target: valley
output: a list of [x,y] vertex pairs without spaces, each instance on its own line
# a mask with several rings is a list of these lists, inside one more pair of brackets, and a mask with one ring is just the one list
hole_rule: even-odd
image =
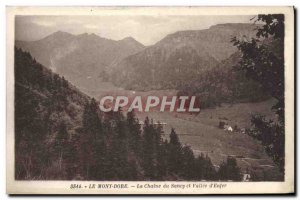
[[[163,138],[168,139],[172,128],[174,128],[183,144],[191,147],[195,155],[199,155],[202,153],[209,156],[212,160],[213,164],[217,167],[229,156],[235,157],[244,174],[248,171],[254,171],[262,178],[275,181],[281,179],[282,175],[270,157],[267,156],[264,149],[260,143],[251,137],[241,132],[228,132],[218,127],[220,121],[224,121],[233,127],[235,125],[241,129],[251,127],[251,114],[261,113],[271,119],[274,118],[274,114],[271,110],[272,105],[276,102],[273,98],[265,101],[254,103],[223,104],[219,107],[202,109],[199,114],[195,114],[171,112],[161,112],[157,111],[147,112],[136,112],[138,118],[142,122],[147,116],[156,122],[160,122],[164,124],[164,131]],[[176,90],[156,90],[144,92],[128,90],[115,86],[107,81],[102,84],[100,82],[98,89],[90,90],[87,88],[80,88],[87,94],[93,96],[98,100],[107,95],[120,95],[129,97],[140,96],[159,96],[168,95],[170,96],[178,94]]]

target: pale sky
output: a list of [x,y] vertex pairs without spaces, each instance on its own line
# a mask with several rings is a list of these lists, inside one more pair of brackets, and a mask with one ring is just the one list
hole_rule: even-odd
[[150,45],[154,44],[169,34],[183,30],[197,30],[206,29],[215,24],[230,23],[252,23],[254,22],[249,20],[254,16],[16,16],[16,39],[19,40],[32,41],[41,39],[54,32],[59,31],[64,31],[75,35],[85,33],[94,33],[102,37],[115,40],[119,40],[130,36],[134,38],[145,45]]

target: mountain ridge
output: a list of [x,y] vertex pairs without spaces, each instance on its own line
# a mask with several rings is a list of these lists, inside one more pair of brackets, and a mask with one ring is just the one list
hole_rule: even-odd
[[175,88],[186,80],[192,80],[196,78],[198,74],[215,67],[235,53],[237,49],[231,42],[232,37],[254,37],[256,25],[245,23],[229,23],[214,25],[207,29],[199,30],[191,30],[179,31],[169,34],[159,41],[154,45],[147,47],[143,50],[133,55],[128,56],[112,67],[111,75],[112,77],[112,82],[119,86],[122,84],[125,88],[138,90]]
[[95,34],[90,34],[86,33],[75,35],[65,32],[57,31],[39,40],[30,42],[15,40],[15,46],[31,53],[34,58],[43,65],[55,72],[64,76],[71,82],[78,87],[86,87],[98,80],[96,80],[105,78],[103,71],[112,64],[126,57],[142,50],[145,46],[134,39],[127,38],[119,41],[103,38]]
[[42,64],[60,74],[65,76],[68,80],[81,89],[86,92],[94,85],[93,89],[104,81],[110,81],[117,86],[127,89],[145,90],[152,89],[175,89],[181,86],[188,80],[195,80],[198,76],[206,71],[214,68],[237,51],[231,42],[232,37],[250,37],[255,36],[255,30],[256,25],[247,23],[227,23],[214,25],[207,29],[197,30],[188,30],[178,31],[167,35],[155,44],[150,46],[145,46],[129,36],[119,40],[114,40],[103,38],[93,33],[92,34],[86,33],[75,35],[60,31],[54,33],[39,41],[24,43],[16,40],[16,46],[28,51]]

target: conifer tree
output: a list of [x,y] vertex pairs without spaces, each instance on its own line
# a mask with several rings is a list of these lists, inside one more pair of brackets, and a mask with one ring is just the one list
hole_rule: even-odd
[[97,179],[102,177],[101,173],[102,171],[102,161],[104,157],[105,149],[104,138],[102,129],[102,125],[100,117],[99,109],[96,101],[93,98],[90,103],[86,105],[84,110],[83,117],[83,133],[81,137],[81,147],[83,159],[83,170],[86,177],[92,177],[93,179]]
[[172,128],[170,136],[170,141],[168,147],[168,166],[169,172],[174,173],[179,173],[182,168],[182,164],[181,160],[182,156],[182,147],[178,137],[174,129]]
[[141,151],[141,128],[138,120],[135,115],[134,111],[132,111],[127,113],[127,120],[129,139],[129,143],[130,148],[135,154],[140,155]]
[[227,180],[240,181],[241,179],[241,174],[240,169],[237,165],[236,159],[232,157],[228,156],[230,157],[227,157],[227,161],[222,163],[220,166],[218,173],[218,178],[221,180]]
[[195,159],[194,154],[192,150],[189,146],[184,146],[182,150],[183,153],[182,158],[182,171],[184,178],[188,180],[195,179],[196,179],[195,174]]
[[153,123],[151,123],[148,117],[145,118],[143,129],[143,162],[143,166],[145,177],[152,179],[155,177],[155,165],[154,146],[154,134]]

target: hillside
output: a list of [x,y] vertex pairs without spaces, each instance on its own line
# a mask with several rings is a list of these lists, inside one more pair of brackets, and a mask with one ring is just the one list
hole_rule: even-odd
[[[82,117],[85,105],[89,102],[90,98],[82,93],[78,90],[66,80],[35,61],[30,54],[19,49],[15,49],[15,146],[16,166],[15,173],[16,179],[24,179],[36,178],[42,174],[43,164],[51,161],[51,149],[49,148],[54,142],[55,138],[62,127],[71,135],[75,134],[76,129],[82,125]],[[49,168],[47,173],[52,173]]]
[[122,40],[116,41],[100,37],[95,34],[88,34],[86,33],[78,35],[74,35],[64,32],[59,31],[37,41],[28,42],[26,41],[16,41],[16,46],[26,51],[30,52],[33,57],[39,62],[53,71],[62,75],[72,83],[78,87],[84,87],[101,80],[107,78],[104,72],[108,66],[119,61],[123,58],[136,53],[144,49],[143,45],[134,39],[129,37]]
[[[35,61],[29,53],[24,52],[20,49],[16,49],[15,62],[15,85],[16,89],[15,91],[16,99],[15,103],[16,107],[16,116],[20,114],[36,112],[46,121],[47,121],[49,130],[54,132],[58,130],[58,123],[63,122],[71,129],[81,125],[82,114],[85,105],[90,99],[89,97],[82,93],[71,84],[63,77],[61,77],[57,74],[51,72],[51,71]],[[29,110],[34,108],[37,110]]]
[[111,74],[113,83],[123,86],[128,89],[146,90],[151,89],[175,89],[185,84],[198,79],[205,72],[214,68],[227,59],[233,54],[237,52],[237,48],[232,45],[231,40],[234,36],[239,37],[251,37],[255,35],[255,24],[221,24],[213,26],[208,29],[203,30],[181,31],[168,35],[154,45],[149,47],[138,53],[127,57],[113,67]]
[[248,79],[243,71],[237,71],[233,68],[240,62],[240,55],[237,48],[233,45],[231,41],[233,37],[245,37],[249,38],[255,36],[255,24],[219,24],[204,30],[184,31],[180,31],[166,36],[164,39],[136,54],[129,56],[116,65],[112,67],[111,76],[111,81],[115,84],[131,90],[139,90],[146,91],[154,89],[174,89],[179,90],[178,95],[194,95],[199,96],[202,102],[202,108],[215,106],[225,102],[248,102],[259,101],[267,99],[268,97],[257,82]]
[[197,78],[188,80],[177,86],[178,91],[178,95],[192,95],[200,97],[201,108],[205,108],[218,106],[222,103],[228,103],[251,102],[259,102],[267,99],[271,97],[266,93],[261,84],[256,81],[252,80],[247,77],[245,72],[241,70],[236,70],[236,68],[239,64],[240,58],[240,54],[237,52],[221,62],[215,67],[207,70],[198,75]]

